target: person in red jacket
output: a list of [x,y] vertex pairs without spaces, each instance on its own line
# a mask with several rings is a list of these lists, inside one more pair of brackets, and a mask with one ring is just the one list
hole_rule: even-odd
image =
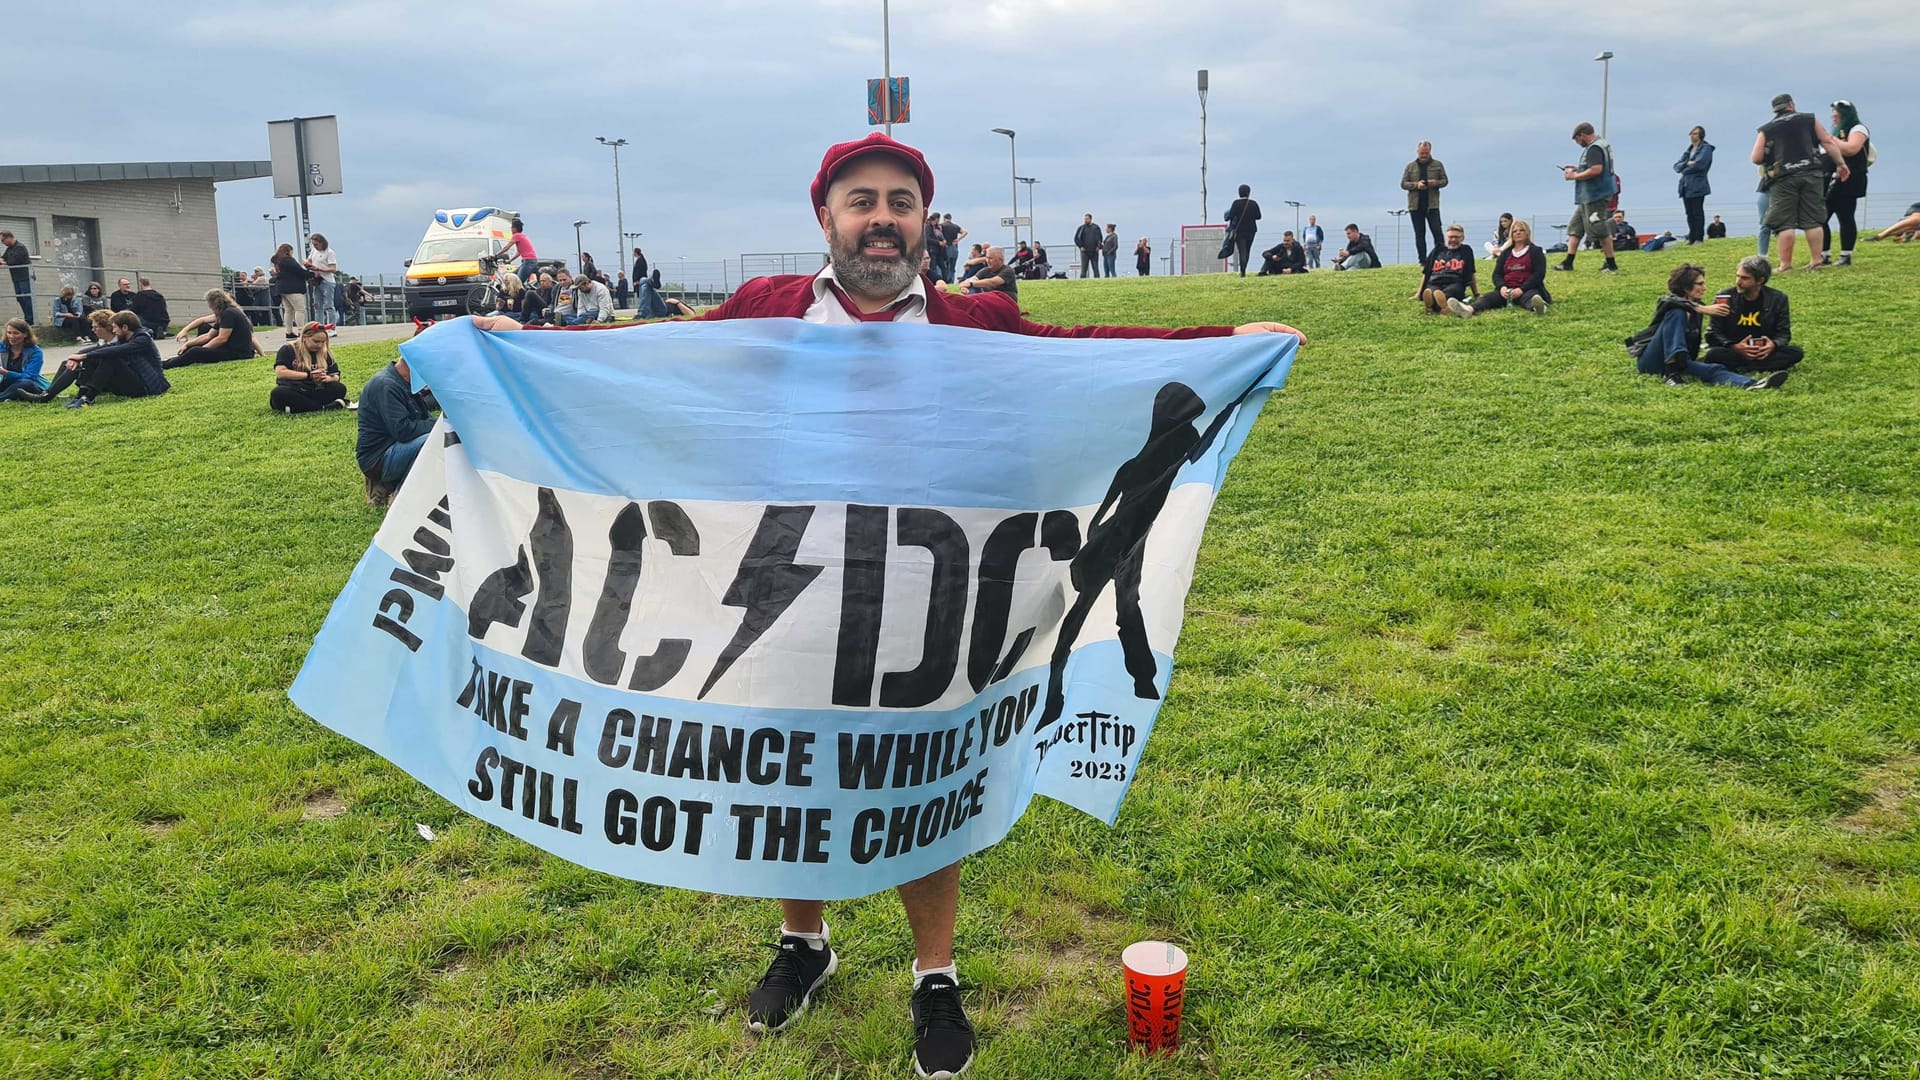
[[[810,187],[812,205],[830,251],[828,265],[815,274],[762,277],[745,282],[730,298],[697,319],[794,318],[825,324],[889,321],[955,325],[1039,337],[1180,339],[1271,332],[1305,335],[1278,321],[1178,329],[1110,326],[1060,327],[1026,320],[1011,293],[995,291],[956,296],[935,288],[920,269],[925,253],[925,210],[934,193],[934,175],[920,151],[879,133],[828,148]],[[916,1071],[922,1076],[955,1076],[971,1062],[975,1035],[961,1005],[952,949],[960,881],[958,863],[898,887],[916,948],[911,1014],[914,1022]],[[777,1032],[793,1021],[838,967],[820,900],[781,900],[784,918],[777,956],[748,999],[748,1027],[759,1033]],[[519,330],[522,325],[502,315],[474,318],[481,330]],[[640,333],[645,330],[584,326],[552,330]]]

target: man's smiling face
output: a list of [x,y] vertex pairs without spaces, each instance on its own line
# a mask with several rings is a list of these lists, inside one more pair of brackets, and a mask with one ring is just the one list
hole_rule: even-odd
[[851,162],[839,172],[828,189],[825,206],[818,211],[836,279],[851,294],[877,300],[890,300],[912,283],[925,252],[924,220],[926,215],[917,178],[899,159],[887,153],[869,153]]

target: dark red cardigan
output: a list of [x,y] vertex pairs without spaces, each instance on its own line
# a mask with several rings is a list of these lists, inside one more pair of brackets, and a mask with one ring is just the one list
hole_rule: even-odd
[[[1014,298],[1000,291],[966,295],[947,294],[926,281],[928,321],[933,324],[962,326],[1041,337],[1186,339],[1227,336],[1234,332],[1230,326],[1201,326],[1176,329],[1115,326],[1076,326],[1070,328],[1032,322],[1022,317]],[[757,278],[744,283],[726,302],[694,318],[699,321],[751,318],[802,318],[813,301],[813,275],[783,275]],[[605,329],[627,324],[590,324],[573,327],[532,327],[528,329]]]

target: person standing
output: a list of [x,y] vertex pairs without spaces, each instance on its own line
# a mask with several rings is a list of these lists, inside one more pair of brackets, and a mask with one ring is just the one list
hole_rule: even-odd
[[296,330],[307,322],[307,290],[310,273],[293,254],[291,243],[281,243],[270,260],[274,268],[273,285],[279,295],[281,309],[283,313],[286,339],[292,340],[297,336]]
[[[1182,339],[1271,332],[1300,334],[1284,324],[1268,322],[1174,330],[1109,326],[1056,327],[1024,320],[1014,297],[994,290],[961,296],[930,287],[917,270],[925,253],[919,225],[934,191],[933,172],[919,151],[876,132],[863,139],[834,145],[826,151],[809,193],[829,254],[828,265],[815,274],[755,278],[698,319],[797,318],[824,325],[853,325],[871,321],[966,326],[985,331],[1045,338],[1133,338]],[[911,997],[916,1075],[951,1078],[964,1072],[974,1058],[975,1032],[963,1009],[954,953],[954,933],[962,886],[958,861],[896,887],[912,940]],[[771,1035],[789,1026],[837,970],[839,958],[824,919],[825,901],[801,897],[780,900],[782,918],[775,958],[747,998],[747,1025],[755,1033]],[[474,325],[482,331],[512,331],[520,325],[505,318],[474,318]],[[364,427],[372,385],[361,397]]]
[[1705,239],[1704,200],[1711,193],[1708,177],[1712,162],[1714,147],[1706,141],[1704,127],[1694,126],[1689,133],[1689,145],[1672,168],[1679,174],[1678,193],[1683,203],[1687,224],[1686,243],[1690,245],[1702,243]]
[[1074,238],[1075,245],[1080,254],[1079,277],[1084,280],[1090,274],[1097,279],[1100,275],[1100,262],[1101,230],[1094,223],[1093,215],[1088,213],[1083,216],[1083,222],[1075,231]]
[[1144,236],[1137,242],[1134,254],[1135,258],[1137,276],[1151,276],[1152,252],[1149,238]]
[[30,326],[34,320],[30,262],[31,254],[11,231],[0,230],[0,247],[4,248],[3,260],[9,270],[16,299],[21,309],[21,316]]
[[629,282],[625,271],[619,271],[611,291],[614,305],[618,309],[626,308],[630,290]]
[[[1849,172],[1847,180],[1835,182],[1827,191],[1828,218],[1838,217],[1840,251],[1836,265],[1850,265],[1858,231],[1856,215],[1857,203],[1867,195],[1871,144],[1869,131],[1860,121],[1857,109],[1852,102],[1842,99],[1832,103],[1832,133],[1844,151],[1844,162]],[[1832,230],[1828,229],[1822,251],[1823,263],[1832,239]]]
[[1431,142],[1423,141],[1416,146],[1416,159],[1406,164],[1400,186],[1406,191],[1407,207],[1412,223],[1418,261],[1424,265],[1427,259],[1429,234],[1435,249],[1445,246],[1440,209],[1440,190],[1449,183],[1444,165],[1432,157]]
[[1116,227],[1115,223],[1108,223],[1102,240],[1101,251],[1105,277],[1110,278],[1117,276],[1117,265],[1118,240]]
[[[641,282],[649,280],[648,262],[641,248],[636,246],[632,250],[632,270],[631,279],[636,293]],[[658,289],[658,283],[653,283],[654,288]],[[523,279],[531,281],[523,275]]]
[[1238,260],[1239,275],[1245,278],[1261,214],[1260,207],[1250,196],[1250,185],[1243,184],[1238,187],[1238,196],[1228,209],[1224,217],[1228,224],[1228,233]]
[[1609,201],[1619,192],[1609,149],[1599,142],[1592,123],[1582,122],[1574,129],[1572,139],[1582,149],[1578,164],[1562,166],[1563,179],[1574,184],[1575,212],[1568,225],[1566,258],[1554,268],[1571,272],[1582,237],[1603,249],[1605,259],[1601,273],[1617,273],[1614,238],[1609,226]]
[[1317,215],[1309,215],[1307,224],[1303,230],[1301,239],[1306,255],[1308,268],[1320,268],[1322,251],[1325,240],[1324,231],[1317,223]]
[[936,282],[951,283],[951,276],[947,269],[946,237],[939,212],[930,211],[923,226],[924,240],[929,262],[929,275]]
[[337,330],[333,329],[339,320],[335,286],[338,266],[337,258],[324,234],[314,233],[309,236],[310,252],[304,264],[313,273],[309,283],[309,305],[312,320],[329,328],[329,333],[337,337]]
[[1807,237],[1810,264],[1818,265],[1824,245],[1824,223],[1827,216],[1823,172],[1816,150],[1823,147],[1835,167],[1836,180],[1844,184],[1852,177],[1842,145],[1811,114],[1798,112],[1791,94],[1781,93],[1772,99],[1773,118],[1759,127],[1749,160],[1766,169],[1762,182],[1770,202],[1764,223],[1778,238],[1780,253],[1778,272],[1791,272],[1795,230],[1803,231]]
[[946,278],[951,282],[954,278],[958,262],[959,244],[969,235],[965,228],[953,222],[951,213],[944,213],[942,217],[941,231],[945,240],[946,252]]

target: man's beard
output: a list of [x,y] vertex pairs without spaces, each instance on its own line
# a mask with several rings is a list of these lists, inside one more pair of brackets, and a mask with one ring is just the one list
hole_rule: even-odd
[[[890,227],[871,228],[858,236],[843,236],[830,214],[830,261],[835,277],[848,292],[866,297],[890,299],[906,289],[918,274],[925,251],[925,237],[904,236]],[[898,246],[898,258],[870,258],[861,254],[861,248],[868,239],[892,239]]]

